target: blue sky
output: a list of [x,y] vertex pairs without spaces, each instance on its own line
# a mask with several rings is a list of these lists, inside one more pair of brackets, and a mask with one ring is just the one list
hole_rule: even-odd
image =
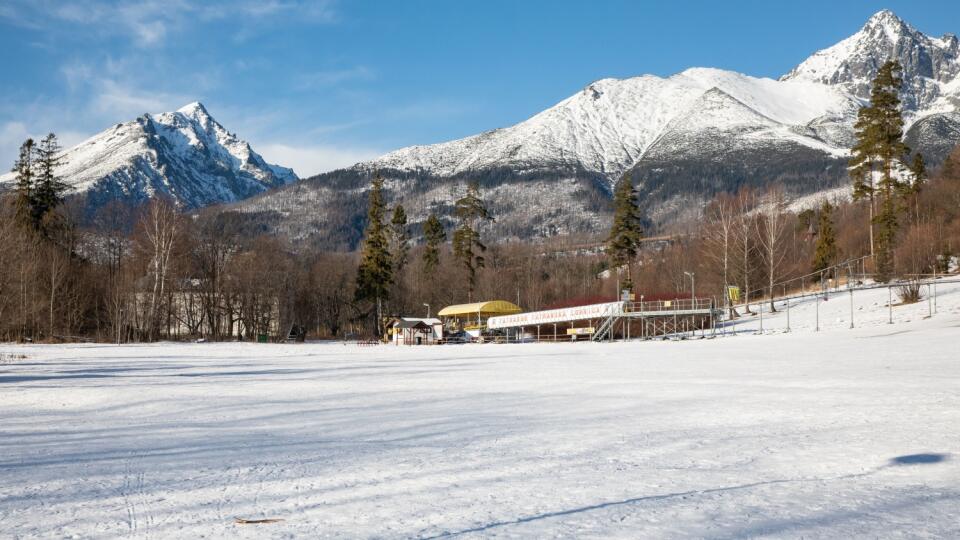
[[650,74],[666,76],[694,66],[719,67],[758,76],[778,77],[814,52],[856,32],[873,13],[887,7],[927,34],[960,33],[960,1],[674,1],[462,1],[274,0],[229,2],[182,0],[105,1],[3,0],[0,4],[0,50],[4,51],[0,83],[0,165],[7,169],[24,137],[55,130],[68,145],[146,112],[164,112],[198,99],[228,128],[249,141],[270,161],[293,167],[302,176],[355,162],[402,146],[439,142],[518,122],[564,99],[595,79]]

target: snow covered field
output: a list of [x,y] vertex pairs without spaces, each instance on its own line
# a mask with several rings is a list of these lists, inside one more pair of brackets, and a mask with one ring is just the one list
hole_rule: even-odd
[[[7,538],[434,537],[452,536],[673,538],[678,537],[960,537],[960,287],[943,285],[936,315],[926,320],[927,303],[895,307],[896,325],[887,325],[886,290],[857,293],[856,329],[848,330],[849,298],[840,294],[821,304],[821,332],[814,334],[811,302],[791,309],[792,333],[783,333],[785,313],[764,319],[773,334],[753,335],[754,322],[741,323],[737,337],[678,342],[482,345],[409,348],[341,345],[163,344],[144,346],[0,346],[0,536]],[[237,525],[234,517],[283,519],[275,524]]]

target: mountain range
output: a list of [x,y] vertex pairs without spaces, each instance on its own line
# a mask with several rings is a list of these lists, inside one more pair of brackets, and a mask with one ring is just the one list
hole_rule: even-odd
[[415,225],[423,222],[431,211],[449,219],[452,201],[471,179],[480,182],[497,218],[487,233],[499,239],[524,239],[572,233],[601,234],[609,224],[611,187],[626,174],[637,186],[649,221],[661,224],[698,215],[704,202],[719,192],[780,182],[795,197],[836,189],[848,182],[846,168],[857,111],[869,98],[870,82],[886,59],[898,59],[903,67],[902,99],[908,145],[935,167],[960,140],[960,45],[956,36],[929,37],[885,9],[876,14],[854,35],[811,56],[777,80],[710,68],[694,68],[666,78],[649,75],[596,81],[554,106],[518,124],[445,143],[404,148],[347,169],[325,173],[242,202],[234,207],[272,230],[301,241],[345,248],[355,247],[362,234],[365,191],[375,170],[384,176],[389,200],[402,203]]
[[375,159],[299,181],[291,170],[268,164],[245,143],[229,133],[197,102],[171,114],[147,115],[105,131],[65,153],[64,177],[95,206],[113,198],[142,200],[161,192],[188,209],[229,202],[215,211],[237,213],[256,230],[284,235],[300,243],[339,249],[354,249],[362,236],[370,178],[376,171],[384,177],[387,202],[403,204],[416,232],[432,211],[451,225],[452,204],[470,180],[479,182],[497,220],[484,234],[500,240],[539,238],[573,233],[600,234],[609,226],[612,187],[625,174],[634,181],[650,225],[697,217],[704,203],[719,192],[779,183],[795,198],[833,190],[848,183],[846,168],[857,111],[868,100],[872,77],[887,59],[898,59],[903,67],[902,99],[907,144],[935,167],[960,140],[960,45],[956,36],[929,37],[887,10],[876,13],[855,35],[814,54],[777,80],[710,68],[693,68],[669,77],[644,76],[596,81],[554,106],[518,124],[443,143],[402,148]]

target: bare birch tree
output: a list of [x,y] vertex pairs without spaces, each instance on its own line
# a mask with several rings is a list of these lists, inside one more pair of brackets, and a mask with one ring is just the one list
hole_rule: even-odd
[[761,255],[767,270],[768,286],[770,297],[770,310],[775,312],[773,287],[786,254],[783,244],[787,221],[786,200],[781,188],[772,188],[764,195],[763,200],[758,208],[756,224],[757,230],[757,236],[761,249]]
[[55,329],[55,309],[58,302],[63,303],[64,299],[60,298],[59,294],[68,273],[69,255],[61,250],[59,246],[51,246],[45,253],[47,276],[47,284],[49,288],[48,295],[48,334],[47,339],[51,339],[54,335]]
[[755,218],[752,212],[756,203],[756,198],[754,192],[748,189],[743,189],[737,195],[736,202],[737,206],[733,227],[733,239],[737,255],[737,265],[741,274],[743,285],[743,294],[745,313],[751,314],[750,305],[750,276],[752,268],[750,261],[750,257],[755,245]]
[[724,305],[728,308],[730,319],[737,315],[731,303],[727,287],[730,283],[729,277],[731,272],[732,258],[735,254],[735,230],[738,224],[737,207],[736,202],[732,196],[727,194],[721,194],[706,208],[706,225],[704,237],[707,257],[719,265],[722,275],[722,298],[724,298]]
[[165,296],[171,258],[177,241],[181,226],[179,212],[170,202],[162,198],[155,198],[148,206],[145,213],[139,222],[146,244],[146,249],[150,255],[149,264],[149,272],[152,283],[152,289],[149,302],[149,312],[147,324],[148,341],[153,341],[156,335],[157,324],[159,320],[159,313],[160,303]]

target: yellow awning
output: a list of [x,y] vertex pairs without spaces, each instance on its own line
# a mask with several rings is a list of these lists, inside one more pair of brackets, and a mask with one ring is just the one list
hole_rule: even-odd
[[438,316],[445,317],[472,316],[478,315],[485,316],[506,315],[519,313],[524,311],[515,304],[501,300],[489,301],[448,306],[442,309],[438,312]]

